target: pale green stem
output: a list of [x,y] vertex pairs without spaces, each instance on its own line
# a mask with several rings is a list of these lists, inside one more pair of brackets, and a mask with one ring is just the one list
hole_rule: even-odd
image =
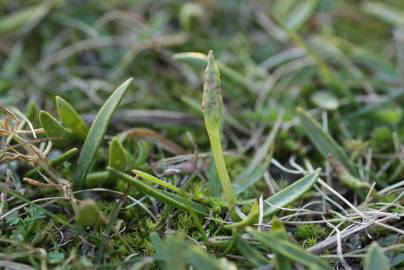
[[206,128],[208,133],[215,163],[220,182],[223,189],[224,196],[226,200],[229,209],[233,209],[235,206],[235,199],[232,188],[229,175],[226,166],[224,158],[221,144],[219,128],[208,121],[205,121]]

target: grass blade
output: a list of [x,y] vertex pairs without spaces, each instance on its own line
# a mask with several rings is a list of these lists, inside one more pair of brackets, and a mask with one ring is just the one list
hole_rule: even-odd
[[298,111],[300,121],[306,133],[319,152],[323,155],[324,158],[327,158],[329,154],[332,154],[334,158],[338,160],[352,175],[356,176],[357,174],[355,169],[344,150],[340,147],[332,137],[322,129],[319,123],[315,120],[308,114],[303,109],[299,108]]
[[152,197],[165,203],[186,211],[193,211],[201,215],[207,215],[207,210],[203,207],[196,203],[187,199],[177,196],[173,194],[156,189],[148,185],[143,183],[134,177],[131,176],[110,167],[108,167],[108,170],[111,175],[124,181],[131,185],[135,186],[138,190]]
[[254,230],[249,227],[248,233],[254,238],[266,246],[270,248],[275,252],[281,254],[286,257],[300,264],[310,267],[314,265],[320,269],[326,270],[330,270],[334,269],[324,260],[320,257],[311,254],[306,251],[300,247],[293,244],[288,241],[275,236],[270,235],[260,232]]
[[81,189],[84,181],[92,163],[93,163],[94,157],[102,141],[110,121],[113,115],[127,90],[132,78],[130,78],[120,85],[111,95],[101,108],[91,126],[85,141],[78,161],[78,165],[75,172],[74,179],[74,185],[75,189]]
[[168,189],[180,194],[185,197],[189,197],[192,196],[185,191],[171,184],[161,180],[158,178],[144,172],[137,170],[132,170],[133,173],[143,179],[152,183],[157,184]]
[[313,186],[317,180],[321,169],[318,169],[313,172],[305,176],[274,195],[265,200],[266,205],[264,207],[264,216],[270,215],[278,211],[278,207],[283,207],[293,202],[301,196]]

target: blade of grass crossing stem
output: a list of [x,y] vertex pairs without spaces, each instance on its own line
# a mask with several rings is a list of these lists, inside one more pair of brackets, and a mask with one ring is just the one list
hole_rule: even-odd
[[268,235],[268,234],[256,231],[250,228],[247,228],[248,233],[254,238],[266,246],[270,248],[275,252],[281,254],[289,259],[298,263],[305,266],[310,267],[314,265],[321,269],[326,270],[330,270],[334,269],[324,260],[320,257],[311,254],[306,251],[300,247],[291,243],[288,241],[275,236]]
[[370,246],[366,255],[364,259],[364,270],[389,270],[390,268],[390,264],[389,259],[384,253],[380,246],[376,243],[378,242],[373,242]]
[[302,109],[298,107],[298,112],[301,124],[304,130],[312,142],[316,147],[318,151],[322,154],[324,158],[327,158],[329,154],[332,154],[334,158],[338,160],[352,175],[357,176],[356,170],[355,169],[344,150],[342,149],[330,135],[323,130],[319,123],[315,120],[306,112]]
[[92,124],[88,133],[85,141],[78,161],[78,165],[75,172],[74,179],[74,186],[76,190],[82,188],[83,183],[90,168],[92,164],[97,151],[103,139],[108,126],[111,119],[122,99],[127,90],[132,78],[130,78],[120,85],[111,95],[101,108]]
[[206,215],[207,211],[204,207],[194,202],[179,196],[166,192],[156,189],[148,185],[143,183],[136,178],[122,172],[108,166],[108,170],[110,174],[118,179],[122,180],[126,182],[131,185],[135,186],[138,191],[142,192],[147,195],[152,197],[165,203],[186,211],[193,211],[201,215]]
[[58,122],[54,117],[47,112],[43,111],[40,111],[39,118],[41,125],[43,128],[48,138],[52,140],[56,146],[60,146],[63,147],[71,145],[73,142],[73,137],[71,132],[60,124]]
[[62,98],[58,96],[54,99],[56,100],[56,104],[57,110],[59,117],[63,124],[71,130],[73,134],[82,140],[85,140],[86,137],[88,132],[88,127],[87,125],[74,108],[66,101]]
[[279,207],[283,207],[293,202],[301,196],[311,188],[315,183],[319,177],[320,169],[318,169],[313,172],[305,176],[272,196],[265,200],[264,211],[264,217],[272,214],[279,210]]

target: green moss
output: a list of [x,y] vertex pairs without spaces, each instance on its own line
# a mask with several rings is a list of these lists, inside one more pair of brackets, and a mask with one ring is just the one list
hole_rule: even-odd
[[295,234],[296,238],[302,245],[302,246],[306,248],[310,247],[314,245],[321,239],[327,235],[327,229],[319,225],[315,224],[305,224],[303,225],[299,225],[296,229]]

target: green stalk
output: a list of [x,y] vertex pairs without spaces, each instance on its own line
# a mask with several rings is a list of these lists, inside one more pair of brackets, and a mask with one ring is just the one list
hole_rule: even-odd
[[221,144],[220,134],[223,111],[223,103],[221,93],[220,73],[217,65],[214,59],[213,51],[209,51],[207,66],[205,72],[205,80],[203,92],[202,106],[202,110],[204,117],[205,125],[209,138],[216,168],[227,204],[229,209],[233,209],[235,205],[235,200],[229,175],[226,167]]
[[235,205],[235,200],[229,175],[226,166],[223,154],[220,137],[220,132],[218,128],[211,127],[205,122],[210,142],[214,160],[219,178],[227,204],[229,209],[233,208]]

